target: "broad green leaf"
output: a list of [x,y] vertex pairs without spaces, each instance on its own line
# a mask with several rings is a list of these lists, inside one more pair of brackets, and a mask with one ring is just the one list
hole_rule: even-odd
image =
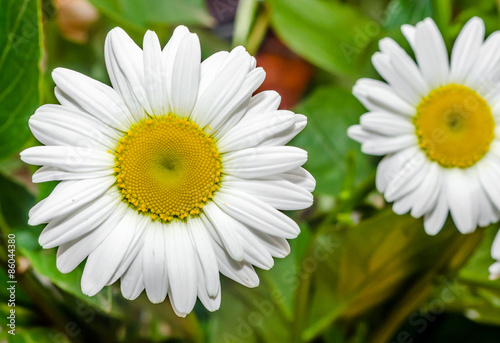
[[34,0],[0,0],[0,143],[0,160],[11,155],[20,150],[29,138],[30,134],[27,122],[29,117],[40,104],[41,74],[40,70],[41,48],[41,24],[40,1]]
[[169,25],[180,24],[210,26],[215,22],[207,11],[204,0],[90,0],[98,9],[112,19],[125,25],[134,26],[140,28],[147,28],[152,25],[157,24],[164,24]]
[[302,56],[314,64],[333,73],[344,73],[350,75],[357,75],[360,67],[367,59],[364,50],[371,40],[380,35],[382,30],[381,25],[374,21],[370,21],[355,7],[335,1],[307,0],[267,0],[271,8],[271,20],[273,29],[278,35],[293,51]]
[[362,153],[360,149],[360,144],[347,137],[347,131],[348,127],[359,122],[359,116],[366,111],[359,102],[349,91],[336,87],[318,87],[314,92],[295,108],[295,112],[305,114],[308,118],[308,123],[306,127],[291,143],[307,150],[309,155],[306,167],[317,180],[316,194],[338,195],[341,190],[341,186],[346,176],[346,156],[349,150],[355,151],[356,181],[360,182],[373,172],[375,159]]

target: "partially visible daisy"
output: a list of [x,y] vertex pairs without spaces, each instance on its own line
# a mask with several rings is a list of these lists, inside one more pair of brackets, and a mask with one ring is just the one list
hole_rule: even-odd
[[62,105],[44,105],[28,121],[33,134],[44,146],[29,148],[21,153],[21,158],[28,163],[43,166],[33,176],[33,182],[61,180],[52,193],[29,211],[29,225],[48,223],[38,241],[45,249],[57,247],[57,268],[64,273],[70,272],[87,258],[81,283],[83,293],[91,296],[120,278],[123,297],[134,300],[144,290],[153,303],[161,302],[168,296],[177,315],[184,316],[192,310],[197,298],[212,312],[220,306],[219,272],[248,287],[255,287],[260,282],[253,266],[269,270],[273,265],[273,257],[285,257],[289,252],[288,239],[297,237],[300,228],[294,221],[279,211],[303,209],[311,205],[315,180],[302,166],[307,161],[307,153],[297,147],[283,146],[306,126],[306,117],[279,109],[280,97],[274,90],[252,95],[265,79],[265,73],[242,46],[230,52],[218,52],[201,63],[198,36],[179,26],[163,51],[155,32],[147,31],[142,51],[122,29],[116,28],[109,33],[105,45],[106,64],[113,88],[70,70],[58,68],[52,73],[56,86],[55,94]]
[[377,188],[393,206],[394,212],[401,214],[411,211],[411,215],[418,218],[424,215],[424,226],[427,233],[433,235],[438,233],[443,226],[449,212],[460,233],[470,233],[478,227],[498,221],[500,209],[500,145],[498,124],[500,120],[500,98],[498,78],[500,68],[500,33],[496,32],[484,40],[485,27],[481,19],[473,18],[464,26],[453,47],[450,63],[444,41],[434,21],[428,18],[414,26],[404,25],[401,30],[414,51],[417,64],[393,39],[385,38],[380,41],[380,51],[374,54],[372,60],[375,67],[386,82],[369,79],[360,79],[352,91],[370,112],[361,116],[360,123],[349,128],[348,135],[362,144],[362,152],[373,155],[386,155],[378,166],[376,184]]
[[494,263],[489,267],[490,279],[494,280],[500,278],[500,231],[499,231],[496,236],[493,242],[491,250],[491,257],[497,261]]

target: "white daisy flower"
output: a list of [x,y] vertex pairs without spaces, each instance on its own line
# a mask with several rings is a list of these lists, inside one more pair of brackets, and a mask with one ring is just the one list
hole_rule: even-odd
[[31,147],[20,154],[24,162],[42,166],[33,176],[33,182],[61,180],[52,193],[30,210],[29,225],[48,223],[38,240],[45,249],[57,247],[57,267],[63,274],[71,271],[87,258],[81,282],[83,292],[91,296],[120,278],[123,297],[134,300],[144,289],[152,303],[162,302],[168,296],[175,312],[182,317],[191,312],[198,296],[208,310],[217,310],[220,304],[219,272],[248,287],[257,287],[259,280],[253,266],[269,270],[273,265],[273,257],[285,257],[289,252],[288,239],[297,237],[300,228],[294,221],[279,211],[303,209],[311,205],[315,179],[301,167],[307,160],[307,152],[295,147],[283,146],[306,126],[306,116],[278,109],[280,97],[274,90],[252,95],[265,79],[265,70],[256,67],[256,61],[240,46],[229,52],[218,52],[201,63],[198,36],[179,26],[163,51],[155,32],[147,31],[142,51],[122,29],[116,28],[109,33],[105,45],[106,64],[113,88],[70,70],[58,68],[53,73],[56,96],[62,105],[44,105],[28,121],[33,135],[46,146]]
[[485,27],[481,19],[473,18],[463,28],[452,49],[450,63],[444,41],[434,21],[428,18],[414,26],[404,25],[401,30],[414,51],[417,64],[393,39],[385,38],[380,41],[380,52],[375,53],[372,59],[374,66],[387,83],[370,79],[360,79],[354,87],[353,92],[369,111],[360,117],[360,124],[349,127],[348,135],[362,144],[362,152],[373,155],[386,155],[377,168],[376,187],[393,206],[394,213],[401,214],[411,211],[411,215],[417,218],[423,216],[426,233],[436,235],[443,226],[449,213],[461,233],[473,232],[478,225],[482,227],[499,220],[500,204],[500,157],[499,130],[496,126],[500,119],[500,95],[498,91],[500,63],[500,33],[496,32],[484,40]]
[[493,259],[498,260],[494,263],[489,267],[490,279],[494,280],[500,278],[500,231],[499,231],[496,236],[493,242],[491,250],[491,255]]

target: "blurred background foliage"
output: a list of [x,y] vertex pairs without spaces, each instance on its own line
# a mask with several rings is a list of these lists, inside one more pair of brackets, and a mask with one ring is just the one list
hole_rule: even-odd
[[[498,225],[479,229],[471,235],[459,235],[451,220],[435,238],[424,234],[422,220],[394,214],[374,188],[374,176],[378,159],[361,154],[359,146],[345,136],[347,127],[357,122],[364,109],[349,91],[355,81],[362,77],[379,78],[369,62],[380,38],[390,36],[409,50],[399,30],[400,24],[413,24],[429,16],[435,19],[450,49],[464,23],[473,16],[479,16],[485,21],[488,34],[500,28],[500,3],[493,0],[197,0],[0,0],[0,226],[1,230],[0,275],[0,341],[25,342],[323,342],[351,343],[372,342],[498,342],[500,335],[500,281],[488,281],[488,267],[492,262],[489,250]],[[198,304],[194,312],[183,319],[175,316],[168,302],[152,306],[144,295],[132,302],[123,299],[116,284],[106,288],[94,297],[84,296],[80,290],[81,267],[66,276],[56,270],[55,249],[42,250],[36,242],[42,227],[27,227],[28,209],[51,192],[56,183],[34,185],[29,180],[34,169],[21,163],[17,155],[23,148],[38,144],[28,131],[27,120],[40,104],[56,102],[50,73],[56,67],[71,68],[109,84],[105,68],[103,47],[106,33],[115,26],[122,26],[140,45],[146,29],[155,29],[164,45],[177,24],[185,24],[201,38],[203,58],[242,43],[257,58],[258,64],[267,70],[267,79],[261,89],[275,89],[283,95],[282,107],[308,115],[309,125],[292,143],[310,151],[307,167],[316,178],[315,205],[306,211],[290,214],[303,227],[300,236],[291,242],[292,255],[277,261],[271,271],[258,270],[262,285],[255,289],[248,289],[222,277],[223,291],[221,310],[211,314]],[[16,235],[17,252],[16,337],[6,335],[5,319],[8,315],[5,238],[10,232]]]

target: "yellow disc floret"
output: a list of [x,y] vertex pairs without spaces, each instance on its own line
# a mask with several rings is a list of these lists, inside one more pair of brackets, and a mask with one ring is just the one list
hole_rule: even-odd
[[468,168],[480,160],[488,151],[494,136],[494,121],[490,107],[484,99],[476,92],[464,86],[452,84],[435,89],[417,106],[417,114],[413,119],[420,148],[425,152],[429,159],[438,163],[444,167]]
[[154,219],[159,219],[168,222],[175,218],[183,219],[191,215],[197,215],[205,204],[213,197],[215,191],[219,188],[221,175],[221,161],[215,140],[190,120],[171,115],[144,119],[132,126],[120,140],[115,151],[116,162],[115,167],[117,183],[124,200],[137,210],[149,215]]

